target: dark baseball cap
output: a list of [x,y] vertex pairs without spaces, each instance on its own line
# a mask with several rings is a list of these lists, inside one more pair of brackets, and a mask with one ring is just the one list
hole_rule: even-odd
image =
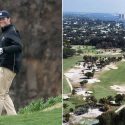
[[9,18],[10,16],[9,12],[5,10],[1,10],[3,11],[0,11],[0,18],[5,18],[5,17]]

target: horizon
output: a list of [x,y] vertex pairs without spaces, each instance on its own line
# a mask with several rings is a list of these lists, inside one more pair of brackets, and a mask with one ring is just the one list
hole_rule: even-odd
[[63,11],[63,13],[84,13],[82,14],[87,13],[91,13],[104,14],[125,14],[125,13],[114,13],[102,12],[82,12],[78,11],[80,12],[67,11]]
[[86,12],[101,13],[121,13],[125,14],[125,0],[118,0],[120,1],[114,0],[63,0],[63,13],[66,12]]

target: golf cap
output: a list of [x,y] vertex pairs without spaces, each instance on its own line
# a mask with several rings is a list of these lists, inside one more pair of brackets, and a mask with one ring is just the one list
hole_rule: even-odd
[[5,10],[1,10],[3,11],[0,11],[0,18],[9,18],[10,16],[9,12]]

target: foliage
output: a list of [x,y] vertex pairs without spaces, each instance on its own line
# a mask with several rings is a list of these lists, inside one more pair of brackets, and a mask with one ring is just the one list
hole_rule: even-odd
[[[77,20],[76,16],[68,14],[70,15],[66,16],[65,15],[64,22],[68,21],[67,20],[71,22],[74,21],[74,22],[76,21],[79,23],[76,25],[70,24],[64,25],[64,33],[67,35],[64,35],[64,40],[70,40],[72,45],[88,45],[95,46],[97,48],[106,48],[104,49],[111,48],[118,48],[125,47],[125,43],[124,34],[125,34],[124,27],[124,23],[121,24],[119,28],[115,25],[117,25],[117,22],[113,21],[103,21],[103,25],[102,22],[102,20],[94,20],[85,17],[79,16],[79,20]],[[97,27],[101,27],[99,26],[104,27],[104,32],[102,32],[102,29]],[[76,32],[73,32],[74,27],[76,30]],[[85,25],[82,24],[86,23],[87,21],[87,24]],[[68,25],[71,28],[67,28]],[[83,30],[79,30],[79,29],[83,29]],[[68,17],[70,16],[71,18]],[[109,24],[110,26],[107,25]],[[84,30],[84,32],[82,31]]]
[[45,102],[43,98],[38,100],[36,100],[31,103],[27,106],[19,110],[19,114],[31,113],[37,111],[42,110],[55,104],[61,102],[62,99],[61,96],[56,97],[54,98],[55,97],[48,98],[47,102],[46,100]]
[[76,93],[75,89],[72,90],[72,95],[75,95]]
[[108,100],[105,98],[100,98],[99,101],[99,103],[104,104],[106,104]]
[[99,125],[124,125],[125,123],[125,117],[124,119],[125,113],[125,108],[124,108],[118,113],[120,114],[117,114],[113,111],[109,111],[105,113],[104,113],[96,118],[99,119]]
[[86,75],[88,79],[89,79],[94,76],[94,73],[92,72],[87,72],[86,74],[85,72],[85,77]]
[[80,85],[83,86],[89,81],[86,80],[84,80],[80,82]]
[[69,113],[65,114],[63,116],[63,121],[64,123],[69,121],[70,115]]
[[63,58],[65,58],[70,57],[74,55],[76,51],[74,49],[68,48],[64,48],[63,51]]
[[105,112],[109,109],[109,107],[106,103],[105,105],[99,108],[100,111]]
[[78,54],[82,54],[84,52],[80,49],[78,50],[77,51]]
[[93,102],[95,105],[97,103],[97,99],[93,96],[90,96],[86,97],[86,102],[91,103],[89,102]]
[[[63,101],[64,105],[65,103],[66,108],[63,109],[63,113],[66,114],[70,112],[71,110],[74,111],[76,106],[82,105],[86,102],[84,101],[82,96],[75,95],[71,95],[70,99],[67,101]],[[68,107],[67,108],[67,106],[68,106]]]
[[[105,113],[104,113],[96,118],[99,119],[99,125],[116,125],[115,117],[118,115],[113,112],[115,111],[110,111]],[[117,123],[117,125],[118,125],[118,124]]]
[[115,96],[115,102],[117,103],[121,103],[122,100],[123,102],[124,96],[125,95],[118,94]]
[[73,112],[77,115],[81,115],[88,112],[88,108],[86,107],[80,107],[78,108]]
[[68,107],[68,104],[64,103],[63,102],[63,107],[64,109]]

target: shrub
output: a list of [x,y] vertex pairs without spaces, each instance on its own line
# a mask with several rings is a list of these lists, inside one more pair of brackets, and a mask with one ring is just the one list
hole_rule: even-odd
[[124,96],[120,94],[119,95],[118,93],[115,97],[115,102],[117,103],[121,103],[122,100],[123,102]]
[[67,114],[63,115],[63,122],[65,123],[69,121],[70,115],[68,112]]
[[100,111],[105,112],[109,109],[108,105],[105,104],[104,106],[99,108]]
[[89,81],[86,80],[84,80],[80,82],[81,87],[82,87]]
[[63,106],[64,109],[68,107],[68,104],[64,103]]
[[80,49],[78,50],[77,51],[78,54],[82,54],[84,52]]
[[76,52],[74,49],[68,48],[64,48],[63,51],[63,58],[66,58],[74,55]]
[[77,115],[81,115],[87,113],[88,112],[88,108],[84,107],[80,107],[76,109],[75,109],[74,113]]
[[121,124],[117,124],[116,121],[117,114],[114,113],[114,111],[111,111],[104,113],[96,118],[99,120],[99,125],[119,125]]
[[88,78],[88,79],[94,76],[94,73],[92,72],[88,72],[84,74],[86,75],[85,76],[89,77]]
[[75,89],[72,90],[72,95],[75,95],[76,93]]
[[53,105],[62,101],[62,97],[60,96],[56,97],[47,98],[49,99],[46,101],[42,98],[38,100],[35,100],[32,102],[27,106],[19,110],[20,115],[21,114],[28,113],[33,113],[31,112],[42,110]]
[[107,99],[105,98],[101,98],[100,100],[99,98],[99,103],[104,104],[108,103],[107,102]]
[[72,108],[70,108],[69,111],[72,112],[75,110]]

